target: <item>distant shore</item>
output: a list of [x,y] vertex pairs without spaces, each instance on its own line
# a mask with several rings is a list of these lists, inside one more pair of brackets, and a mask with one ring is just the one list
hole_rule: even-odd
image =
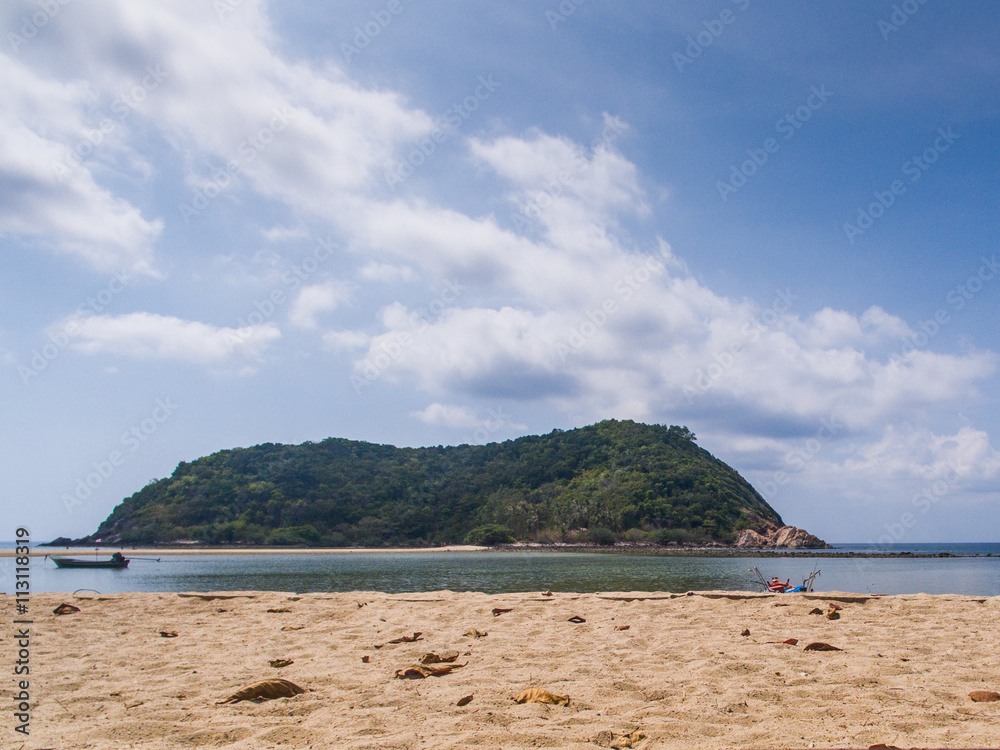
[[[954,557],[992,557],[991,554],[960,555],[948,552],[928,553],[894,552],[876,551],[870,552],[794,549],[752,549],[721,547],[687,548],[679,547],[658,547],[646,545],[626,545],[606,546],[567,544],[540,545],[536,544],[506,545],[493,547],[469,545],[449,545],[434,547],[314,547],[220,546],[185,544],[187,545],[139,547],[117,546],[83,547],[34,547],[31,556],[75,556],[106,555],[119,550],[128,556],[287,554],[288,555],[333,554],[364,554],[484,552],[598,553],[605,554],[690,557],[817,558],[901,558],[906,559]],[[15,549],[0,550],[0,558],[15,556]]]

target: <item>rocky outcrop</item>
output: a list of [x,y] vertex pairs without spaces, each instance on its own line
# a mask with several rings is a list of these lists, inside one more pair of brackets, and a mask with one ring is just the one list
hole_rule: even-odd
[[763,533],[750,529],[740,532],[735,543],[736,548],[755,549],[831,549],[831,545],[802,529],[792,526],[766,527]]

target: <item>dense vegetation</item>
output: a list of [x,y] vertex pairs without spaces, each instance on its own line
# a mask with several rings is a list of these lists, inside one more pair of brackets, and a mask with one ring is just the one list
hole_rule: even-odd
[[432,545],[463,542],[492,544],[516,540],[613,542],[618,539],[689,542],[730,541],[737,530],[782,523],[778,515],[738,473],[695,444],[694,435],[684,428],[611,420],[583,428],[479,446],[401,448],[335,438],[295,446],[272,444],[224,451],[178,466],[171,477],[153,482],[121,503],[86,542],[101,539],[102,543],[141,544],[191,539],[214,543],[335,546]]

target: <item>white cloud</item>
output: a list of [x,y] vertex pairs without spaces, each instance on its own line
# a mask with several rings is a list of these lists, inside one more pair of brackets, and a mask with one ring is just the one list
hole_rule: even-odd
[[236,369],[242,373],[251,372],[254,365],[260,363],[267,348],[282,336],[274,323],[238,328],[216,327],[200,322],[143,312],[115,316],[76,314],[60,322],[56,329],[72,334],[73,339],[72,348],[88,355],[108,353],[139,358],[173,360],[203,365],[218,369]]
[[429,405],[423,410],[411,412],[411,416],[428,425],[467,428],[481,427],[481,421],[476,417],[475,413],[465,407],[443,404],[435,402]]
[[323,283],[302,287],[292,304],[288,314],[289,320],[292,324],[302,328],[313,329],[317,327],[317,317],[323,313],[331,312],[351,298],[351,289],[347,284],[334,280],[330,280]]
[[411,282],[417,278],[416,273],[409,266],[383,263],[373,261],[366,264],[359,270],[359,276],[365,280],[386,283]]
[[939,480],[952,476],[961,481],[994,480],[1000,476],[1000,453],[992,447],[987,433],[967,425],[950,435],[938,435],[928,429],[905,425],[901,427],[888,425],[879,441],[859,447],[853,456],[844,462],[843,469],[852,474],[886,479],[899,478],[911,478],[927,481]]
[[121,153],[122,127],[109,119],[88,114],[92,93],[83,82],[63,83],[46,79],[18,61],[0,53],[0,129],[5,133],[0,143],[0,192],[6,197],[0,205],[0,230],[33,240],[56,251],[77,256],[101,271],[123,269],[131,272],[155,275],[152,262],[153,245],[163,229],[163,221],[145,219],[138,208],[98,184],[94,175],[102,169],[102,161]]
[[278,225],[262,231],[261,233],[264,238],[271,242],[281,242],[299,239],[307,238],[309,234],[308,230],[303,227],[296,227],[290,228]]
[[337,351],[358,349],[368,346],[371,337],[363,332],[346,330],[344,331],[331,331],[325,332],[322,336],[323,343],[326,348]]

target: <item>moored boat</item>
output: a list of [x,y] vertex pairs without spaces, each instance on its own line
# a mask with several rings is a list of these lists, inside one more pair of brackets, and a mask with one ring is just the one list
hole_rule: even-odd
[[90,568],[123,569],[128,567],[129,559],[124,557],[121,553],[117,552],[112,554],[111,558],[106,560],[73,558],[50,556],[58,568]]

